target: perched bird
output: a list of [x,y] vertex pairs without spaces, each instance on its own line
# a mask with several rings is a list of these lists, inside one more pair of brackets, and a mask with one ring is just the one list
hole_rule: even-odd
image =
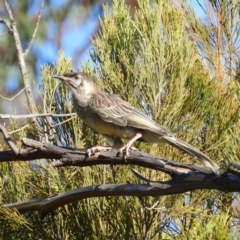
[[[83,121],[88,126],[106,137],[107,139],[112,141],[113,146],[104,147],[100,146],[93,147],[87,151],[89,155],[102,150],[120,149],[120,151],[125,150],[127,156],[132,145],[136,141],[141,141],[151,143],[167,143],[195,157],[201,161],[207,166],[218,170],[217,164],[199,150],[189,144],[182,141],[173,136],[173,134],[165,128],[161,126],[151,119],[145,114],[117,96],[99,90],[91,77],[81,72],[72,72],[61,75],[54,75],[53,78],[56,78],[64,82],[72,93],[73,105],[78,115]],[[120,138],[129,139],[128,143],[125,146]]]

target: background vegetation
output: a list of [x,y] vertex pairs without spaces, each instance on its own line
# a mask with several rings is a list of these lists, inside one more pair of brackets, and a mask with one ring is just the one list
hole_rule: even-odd
[[[238,1],[206,1],[206,12],[207,20],[203,21],[197,18],[188,2],[182,1],[177,5],[167,0],[159,0],[155,2],[139,1],[135,9],[130,8],[122,1],[114,1],[113,6],[104,5],[104,14],[100,21],[100,30],[93,39],[93,47],[90,52],[92,61],[81,66],[83,70],[93,76],[102,90],[117,94],[146,113],[156,121],[176,134],[180,138],[199,148],[223,168],[227,168],[229,161],[238,161],[240,155],[238,150],[240,145],[239,90],[240,75],[239,52],[239,19],[240,9]],[[157,239],[239,239],[239,193],[225,193],[213,190],[199,190],[192,192],[172,196],[154,197],[112,197],[88,199],[67,205],[40,219],[36,211],[22,215],[0,208],[0,235],[2,239]],[[97,166],[80,168],[72,167],[54,169],[50,162],[43,159],[34,162],[0,163],[0,202],[8,203],[51,196],[68,190],[101,183],[136,183],[141,181],[132,176],[129,166]],[[104,144],[104,140],[86,126],[77,118],[54,128],[50,126],[45,118],[39,118],[25,129],[13,135],[15,142],[27,135],[35,139],[71,147],[87,147],[97,144]],[[42,85],[33,87],[40,97],[39,104],[34,105],[30,113],[69,113],[74,112],[69,93],[61,83],[51,78],[52,74],[68,72],[72,69],[72,59],[64,57],[64,53],[60,50],[58,61],[52,65],[45,65],[42,69]],[[139,144],[135,146],[143,151],[181,161],[190,161],[190,157],[169,146],[148,144]],[[166,180],[167,176],[154,170],[149,170],[138,167],[138,171],[148,179],[162,181]],[[8,126],[9,132],[19,128],[19,122],[12,121]],[[54,117],[47,120],[53,125],[67,119]]]

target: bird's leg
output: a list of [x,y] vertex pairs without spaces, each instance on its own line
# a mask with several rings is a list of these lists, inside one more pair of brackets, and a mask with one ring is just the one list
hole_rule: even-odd
[[96,146],[91,148],[87,150],[88,156],[90,156],[97,152],[104,151],[109,151],[113,149],[118,149],[122,147],[123,145],[123,143],[120,138],[107,136],[106,135],[104,136],[108,141],[112,141],[113,142],[113,146]]
[[130,141],[129,139],[129,142],[124,146],[120,149],[120,152],[123,152],[124,149],[126,153],[125,155],[125,159],[129,154],[129,149],[132,148],[132,144],[138,139],[142,137],[142,134],[141,133],[137,133]]

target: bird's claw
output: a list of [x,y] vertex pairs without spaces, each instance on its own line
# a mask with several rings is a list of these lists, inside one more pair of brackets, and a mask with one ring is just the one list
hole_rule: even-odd
[[123,153],[125,149],[124,159],[126,163],[127,162],[127,158],[129,155],[129,149],[131,149],[133,151],[138,151],[138,149],[132,146],[130,147],[127,145],[123,146],[120,150],[120,153],[124,154]]
[[138,148],[137,148],[133,146],[132,146],[129,148],[133,151],[139,151]]
[[124,146],[120,149],[120,153],[123,154],[124,149],[125,150],[125,154],[123,156],[125,162],[127,162],[127,158],[129,154],[129,150],[128,152],[129,148],[128,149],[126,145]]
[[93,155],[98,152],[104,151],[108,151],[112,149],[112,147],[97,146],[93,147],[87,150],[87,153],[89,157]]

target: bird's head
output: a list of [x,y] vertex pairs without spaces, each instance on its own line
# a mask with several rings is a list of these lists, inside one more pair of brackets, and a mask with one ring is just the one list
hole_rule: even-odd
[[72,93],[76,96],[79,94],[84,95],[89,95],[98,91],[97,87],[92,78],[88,75],[82,72],[72,72],[61,75],[54,75],[51,77],[56,78],[64,82]]

